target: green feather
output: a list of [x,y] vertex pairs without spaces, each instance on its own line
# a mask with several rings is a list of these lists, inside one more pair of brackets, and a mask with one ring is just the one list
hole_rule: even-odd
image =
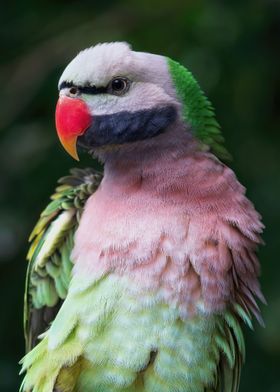
[[182,103],[182,115],[185,122],[191,125],[194,134],[202,143],[202,148],[206,145],[210,147],[211,151],[218,157],[224,160],[230,160],[230,155],[224,146],[224,141],[219,124],[216,120],[214,110],[212,105],[203,92],[191,72],[174,60],[167,58],[169,68],[172,79],[179,98]]
[[243,346],[239,343],[241,330],[233,310],[227,310],[225,314],[215,315],[198,315],[182,321],[177,307],[170,307],[159,300],[154,300],[155,292],[150,291],[148,303],[139,301],[138,293],[131,291],[131,282],[127,277],[108,274],[95,279],[74,274],[67,296],[57,316],[41,342],[22,360],[23,368],[28,371],[23,386],[24,392],[36,387],[40,392],[51,392],[54,384],[60,390],[68,392],[80,391],[87,392],[95,391],[128,392],[168,392],[172,391],[185,392],[238,392]]
[[52,198],[53,200],[44,210],[30,237],[31,244],[27,258],[29,262],[27,272],[24,304],[24,323],[26,346],[28,352],[39,335],[49,326],[46,320],[53,321],[44,315],[50,314],[53,319],[57,311],[56,307],[66,297],[71,277],[72,264],[70,256],[73,245],[73,237],[86,200],[96,189],[101,179],[101,175],[92,169],[72,169],[70,175],[59,180],[59,184]]

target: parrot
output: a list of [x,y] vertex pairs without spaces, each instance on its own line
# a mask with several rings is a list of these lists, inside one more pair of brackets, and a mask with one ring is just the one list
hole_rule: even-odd
[[[100,43],[81,51],[65,68],[58,82],[59,95],[55,113],[55,123],[58,137],[65,150],[77,161],[81,152],[89,153],[94,167],[72,169],[69,174],[60,179],[52,197],[31,234],[25,292],[24,319],[26,354],[21,361],[21,371],[24,375],[20,391],[28,392],[235,392],[239,390],[241,369],[245,359],[244,324],[253,329],[253,318],[263,325],[259,303],[265,301],[259,284],[260,266],[256,253],[262,242],[263,225],[260,215],[246,196],[246,191],[228,165],[231,158],[225,146],[224,138],[213,107],[193,75],[187,68],[167,56],[136,51],[126,42]],[[95,170],[97,160],[104,171]]]

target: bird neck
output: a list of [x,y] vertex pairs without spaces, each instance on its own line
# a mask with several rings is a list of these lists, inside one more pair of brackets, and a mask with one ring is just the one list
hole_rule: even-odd
[[126,144],[119,147],[101,151],[98,155],[104,163],[104,177],[109,180],[123,185],[133,183],[138,179],[153,175],[159,175],[155,168],[160,168],[168,167],[170,163],[192,154],[199,149],[198,143],[191,134],[190,130],[181,124],[177,124],[167,130],[162,134],[156,137],[135,143]]

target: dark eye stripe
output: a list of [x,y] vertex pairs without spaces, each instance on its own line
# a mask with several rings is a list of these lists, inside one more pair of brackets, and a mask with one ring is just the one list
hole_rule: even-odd
[[78,86],[78,88],[81,93],[90,94],[103,94],[108,93],[107,87],[102,87],[104,86],[99,87],[93,86]]
[[63,81],[59,86],[59,90],[61,90],[65,88],[68,88],[75,87],[73,83],[71,82]]
[[73,82],[64,81],[60,84],[59,89],[60,90],[61,90],[65,88],[69,88],[74,87],[78,89],[80,93],[90,94],[94,95],[95,94],[101,94],[108,93],[108,91],[107,87],[102,87],[104,86],[99,87],[93,86],[79,86],[74,84]]

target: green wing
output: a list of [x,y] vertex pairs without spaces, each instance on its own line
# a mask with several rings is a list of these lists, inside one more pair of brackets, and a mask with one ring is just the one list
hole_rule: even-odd
[[243,335],[241,328],[241,317],[232,310],[226,312],[225,316],[223,317],[218,325],[218,329],[216,337],[216,343],[220,350],[220,359],[217,374],[217,383],[215,392],[238,392],[241,372],[241,368],[245,359],[245,345]]
[[244,323],[252,329],[253,329],[251,315],[248,309],[244,309],[239,304],[235,304],[232,308],[227,310],[224,314],[219,316],[217,323],[217,330],[214,339],[214,343],[220,353],[218,355],[219,359],[215,385],[211,388],[207,388],[204,392],[238,392],[239,388],[241,369],[245,359],[245,344],[241,324]]
[[30,351],[37,343],[40,335],[44,333],[56,315],[63,301],[66,297],[71,276],[72,264],[70,255],[73,247],[73,237],[83,211],[84,205],[89,196],[96,190],[102,178],[102,174],[90,169],[73,169],[67,177],[62,178],[58,181],[59,185],[51,198],[51,202],[42,213],[39,220],[30,236],[31,245],[27,257],[29,262],[27,271],[24,306],[24,326],[26,346],[26,352]]

